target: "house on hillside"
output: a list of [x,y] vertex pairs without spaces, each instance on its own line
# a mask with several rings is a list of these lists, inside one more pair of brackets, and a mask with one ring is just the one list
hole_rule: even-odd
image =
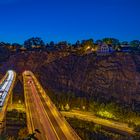
[[129,45],[121,45],[120,51],[123,52],[131,52],[132,51],[132,47]]
[[99,44],[98,47],[97,51],[97,55],[108,55],[114,52],[115,51],[112,46],[113,45],[109,45],[105,43],[101,43],[103,44]]

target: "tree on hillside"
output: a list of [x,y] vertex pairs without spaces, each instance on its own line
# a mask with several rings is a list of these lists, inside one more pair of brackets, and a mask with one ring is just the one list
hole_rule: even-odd
[[114,38],[103,38],[102,41],[107,44],[110,45],[112,45],[115,49],[116,46],[120,45],[120,43],[118,39]]
[[126,45],[130,44],[126,41],[124,41],[120,43],[122,44],[120,45]]
[[132,47],[136,47],[139,48],[140,46],[140,41],[138,40],[134,40],[130,42],[130,44]]
[[14,50],[19,51],[22,46],[23,45],[21,45],[17,43],[13,43],[12,46],[12,50]]
[[67,112],[68,110],[69,112],[70,107],[69,104],[66,104],[65,108]]
[[108,44],[112,44],[112,42],[111,38],[104,38],[103,37],[102,42]]
[[120,45],[120,41],[118,39],[112,38],[111,37],[112,43],[113,46],[117,46]]
[[95,45],[93,39],[90,39],[86,40],[82,40],[80,45],[78,41],[77,44],[78,42],[79,46],[81,46],[79,50],[76,52],[81,55],[82,54],[84,54],[88,52],[88,53],[91,52],[96,52],[97,48],[97,47],[96,43]]
[[10,43],[0,42],[0,47],[6,48],[6,49],[10,50],[11,46],[11,44]]
[[40,49],[44,48],[45,45],[42,39],[38,37],[33,37],[29,39],[24,42],[24,47],[29,50],[36,49]]
[[70,45],[70,43],[69,45],[67,41],[62,41],[60,42],[56,45],[58,50],[68,50]]
[[93,48],[94,47],[94,43],[93,39],[89,39],[89,40],[82,41],[84,42],[82,44],[85,49],[88,48]]
[[55,45],[55,44],[52,40],[49,44],[50,47],[54,47]]
[[101,40],[97,40],[96,39],[95,44],[99,44],[98,45],[103,43],[103,41]]
[[82,45],[81,44],[79,40],[77,40],[75,45],[78,46]]
[[71,48],[79,49],[81,47],[81,43],[78,39],[75,44],[71,45],[73,47]]

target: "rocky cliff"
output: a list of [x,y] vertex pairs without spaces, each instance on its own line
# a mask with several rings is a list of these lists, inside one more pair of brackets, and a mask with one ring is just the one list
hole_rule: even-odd
[[91,96],[103,98],[107,100],[111,99],[120,102],[125,102],[129,104],[133,102],[140,102],[140,72],[139,74],[140,66],[140,56],[135,54],[136,55],[120,53],[113,54],[109,56],[98,56],[98,57],[93,54],[78,55],[64,52],[55,52],[51,53],[43,52],[25,52],[23,53],[18,53],[10,56],[10,58],[5,62],[1,63],[0,68],[0,73],[3,74],[9,69],[13,69],[20,74],[25,70],[30,70],[34,72],[41,82],[45,88],[51,89],[51,90],[59,92],[73,92],[81,96]]

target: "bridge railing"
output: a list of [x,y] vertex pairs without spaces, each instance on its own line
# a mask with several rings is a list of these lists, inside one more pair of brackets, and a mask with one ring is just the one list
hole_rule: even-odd
[[27,118],[27,125],[29,133],[33,133],[34,132],[34,128],[33,123],[31,119],[31,113],[29,109],[28,110],[28,106],[29,108],[28,101],[27,102],[28,98],[26,94],[28,93],[28,85],[26,84],[27,82],[26,81],[26,77],[24,73],[23,72],[23,76],[24,90],[25,103],[25,107]]
[[[2,131],[5,127],[5,123],[6,119],[5,120],[6,114],[6,113],[8,105],[12,92],[16,78],[16,74],[13,70],[14,74],[14,77],[11,85],[6,97],[3,107],[1,108],[0,117],[0,123],[1,121],[0,129],[1,129],[0,133],[1,135]],[[2,126],[2,127],[1,128],[1,126]]]
[[61,119],[63,119],[64,123],[66,124],[68,129],[69,129],[69,131],[73,137],[74,139],[75,140],[81,140],[81,139],[70,125],[66,120],[64,117],[58,110],[54,104],[51,100],[50,98],[46,93],[41,85],[38,81],[37,79],[31,71],[30,73],[32,76],[34,80],[34,81],[38,82],[39,85],[38,85],[41,89],[43,94],[45,94],[49,100],[52,105],[53,103],[53,106],[57,112]]

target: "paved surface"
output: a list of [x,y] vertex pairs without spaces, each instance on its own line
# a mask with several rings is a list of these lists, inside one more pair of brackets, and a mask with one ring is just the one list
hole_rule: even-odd
[[27,115],[28,127],[31,134],[36,128],[39,129],[41,132],[41,134],[38,134],[37,137],[40,140],[76,140],[80,139],[76,133],[74,131],[67,123],[62,115],[58,112],[56,108],[44,91],[37,80],[32,73],[28,72],[26,72],[23,74],[24,80],[24,84],[25,92],[24,90],[26,106]]
[[74,110],[73,110],[69,112],[61,111],[61,112],[64,116],[72,118],[74,117],[78,119],[89,121],[94,122],[94,123],[102,125],[113,129],[117,130],[121,132],[121,131],[125,133],[126,131],[126,134],[134,134],[134,133],[133,129],[128,127],[128,125],[123,123],[117,122],[110,120],[103,119],[96,116],[89,112],[80,111]]
[[[2,78],[0,85],[1,83],[0,90],[2,94],[3,92],[2,98],[1,96],[1,100],[0,107],[1,105],[0,110],[0,134],[4,131],[5,127],[5,120],[4,122],[5,118],[7,109],[10,99],[12,92],[13,87],[15,82],[16,77],[16,73],[15,72],[10,70],[10,71],[7,72],[3,79]],[[8,84],[5,84],[6,83]]]

